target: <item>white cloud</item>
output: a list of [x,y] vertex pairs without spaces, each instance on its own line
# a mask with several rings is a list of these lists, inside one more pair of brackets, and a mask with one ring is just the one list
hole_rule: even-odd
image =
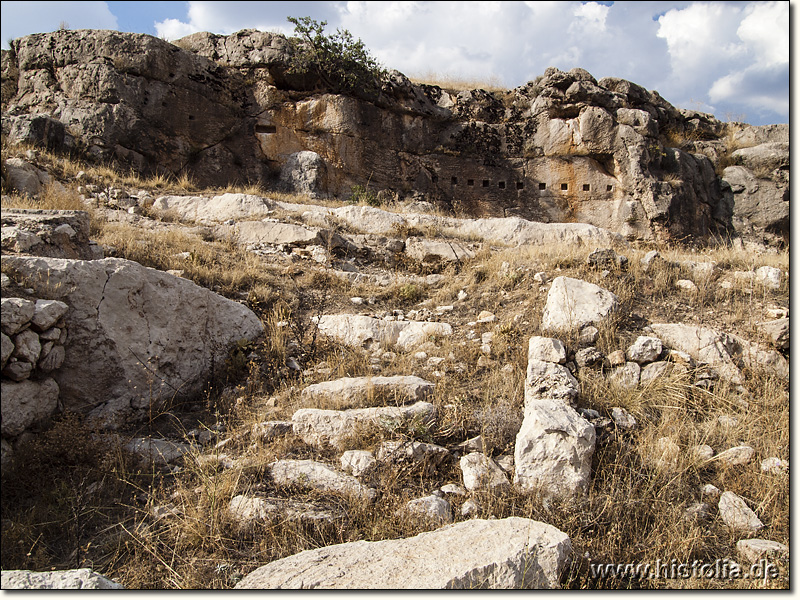
[[197,28],[190,23],[185,23],[177,19],[165,19],[164,21],[158,22],[155,25],[157,35],[162,38],[168,40],[175,40],[202,30],[201,28]]
[[[318,21],[327,21],[329,34],[339,28],[350,30],[387,68],[400,70],[410,76],[435,74],[501,84],[510,87],[522,85],[552,66],[565,70],[581,66],[596,77],[613,76],[631,80],[659,93],[675,105],[709,111],[757,112],[772,120],[788,117],[789,2],[619,2],[541,1],[520,2],[386,1],[288,2],[242,2],[186,1],[186,16],[155,23],[157,34],[172,40],[199,31],[227,34],[248,28],[294,33],[286,16],[309,16]],[[73,27],[116,27],[116,23],[90,24],[65,12],[82,10],[85,16],[103,14],[113,19],[104,2],[35,3],[36,11],[26,8],[27,20],[45,30],[54,30],[63,19]],[[3,2],[3,35],[7,40],[6,25],[15,11],[29,3]],[[43,13],[54,22],[43,25]]]
[[770,111],[788,118],[789,4],[785,2],[752,2],[750,3],[721,4],[696,3],[684,8],[671,10],[661,17],[658,35],[667,41],[671,64],[671,87],[660,91],[670,93],[672,102],[685,104],[694,100],[727,106],[724,112],[764,115]]
[[788,2],[770,2],[763,4],[750,4],[745,11],[746,16],[742,21],[737,31],[738,36],[752,51],[758,63],[768,67],[777,65],[788,64],[789,60],[789,22],[790,18]]
[[53,31],[58,29],[63,25],[71,29],[118,29],[117,19],[111,12],[106,2],[84,1],[63,2],[59,1],[31,2],[11,2],[3,1],[2,6],[2,19],[0,23],[0,32],[4,48],[8,48],[7,41],[26,35]]

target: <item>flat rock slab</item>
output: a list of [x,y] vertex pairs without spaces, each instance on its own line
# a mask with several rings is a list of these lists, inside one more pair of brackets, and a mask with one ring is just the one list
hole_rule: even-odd
[[355,477],[346,474],[318,461],[285,459],[277,461],[271,465],[270,470],[273,479],[277,485],[298,485],[305,488],[315,489],[324,492],[356,496],[367,501],[373,500],[377,494],[375,490],[362,485]]
[[342,410],[300,409],[294,413],[292,420],[295,434],[301,437],[306,444],[318,446],[329,445],[337,446],[346,438],[355,432],[360,423],[375,426],[395,426],[411,423],[426,424],[433,423],[436,415],[434,406],[429,402],[421,401],[412,405],[396,407],[391,406]]
[[747,561],[751,563],[755,563],[762,558],[773,556],[788,557],[789,553],[789,548],[785,545],[775,541],[755,538],[738,540],[736,547],[739,554]]
[[7,590],[17,589],[34,590],[54,589],[69,590],[92,589],[98,590],[125,589],[122,585],[86,568],[69,570],[45,572],[39,572],[23,570],[2,570],[2,589]]
[[313,403],[325,403],[340,408],[361,404],[368,402],[373,405],[386,403],[395,404],[403,404],[409,401],[413,402],[422,400],[431,394],[435,388],[435,384],[414,376],[378,376],[374,377],[348,377],[307,386],[301,393],[301,400],[306,404]]
[[275,202],[275,206],[288,211],[312,215],[331,216],[361,231],[392,236],[399,229],[405,227],[424,229],[435,228],[447,235],[463,236],[489,243],[500,244],[517,247],[522,245],[545,246],[557,244],[606,246],[626,243],[621,235],[593,225],[582,223],[544,223],[531,221],[518,217],[464,219],[416,213],[399,214],[368,206],[345,206],[333,209],[327,207],[279,202]]
[[256,245],[284,245],[297,246],[318,245],[325,242],[320,229],[311,228],[300,225],[264,220],[266,221],[242,221],[233,226],[222,226],[217,229],[217,234],[226,233],[232,236],[238,244],[247,246]]
[[446,262],[459,262],[474,258],[475,252],[463,244],[452,241],[445,241],[429,240],[421,238],[407,238],[405,246],[405,251],[408,256],[413,259],[423,263]]
[[561,575],[572,552],[569,537],[551,525],[519,517],[498,520],[470,520],[404,539],[376,541],[358,541],[310,550],[270,563],[248,574],[236,585],[236,589],[537,589],[559,587]]
[[448,323],[413,321],[386,321],[368,316],[342,314],[338,315],[323,315],[315,319],[321,334],[328,336],[346,345],[360,347],[372,343],[376,343],[396,346],[402,350],[409,350],[433,338],[448,336],[452,334],[452,328]]
[[196,196],[163,196],[156,199],[152,207],[159,211],[170,212],[178,216],[179,220],[186,221],[204,223],[222,222],[228,220],[251,219],[268,214],[274,208],[274,204],[268,199],[253,195],[227,193],[212,198]]

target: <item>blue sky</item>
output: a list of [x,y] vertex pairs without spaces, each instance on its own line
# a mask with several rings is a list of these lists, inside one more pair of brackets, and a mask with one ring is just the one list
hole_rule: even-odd
[[63,23],[73,29],[100,28],[145,33],[173,40],[198,30],[225,34],[249,27],[291,34],[287,16],[307,16],[329,22],[329,32],[342,27],[360,39],[387,68],[395,68],[410,76],[434,76],[472,79],[513,87],[524,84],[552,66],[565,70],[575,67],[585,68],[598,79],[605,76],[623,77],[656,91],[676,106],[708,112],[723,120],[741,120],[754,124],[789,122],[789,2],[263,2],[127,2],[3,2],[0,24],[4,49],[10,39],[31,33],[55,30]]

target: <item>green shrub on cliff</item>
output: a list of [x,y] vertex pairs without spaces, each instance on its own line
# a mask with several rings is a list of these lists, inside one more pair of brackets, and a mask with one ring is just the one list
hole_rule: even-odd
[[295,18],[288,17],[289,21],[294,24],[296,37],[290,39],[293,49],[289,72],[300,73],[312,73],[319,77],[320,81],[333,92],[372,96],[377,95],[380,90],[381,83],[386,76],[386,71],[369,52],[360,39],[355,40],[349,31],[337,29],[336,33],[327,36],[324,32],[327,21],[318,22],[308,17]]

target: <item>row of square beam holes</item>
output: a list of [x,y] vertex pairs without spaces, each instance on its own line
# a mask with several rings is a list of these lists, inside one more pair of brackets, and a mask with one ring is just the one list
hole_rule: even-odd
[[[563,191],[568,191],[569,187],[568,183],[562,183],[559,188]],[[524,182],[518,181],[516,184],[516,189],[520,190],[524,189]],[[547,184],[543,182],[539,182],[538,186],[539,190],[543,190],[547,189]],[[490,180],[484,179],[482,182],[482,187],[486,188],[490,186]],[[506,181],[498,181],[498,188],[502,189],[506,188]],[[458,185],[458,178],[454,176],[451,179],[451,185]],[[474,179],[467,179],[467,186],[474,186],[475,182]],[[590,191],[590,184],[583,184],[582,189],[585,191]],[[606,191],[610,192],[613,191],[613,186],[609,184],[606,187]]]

